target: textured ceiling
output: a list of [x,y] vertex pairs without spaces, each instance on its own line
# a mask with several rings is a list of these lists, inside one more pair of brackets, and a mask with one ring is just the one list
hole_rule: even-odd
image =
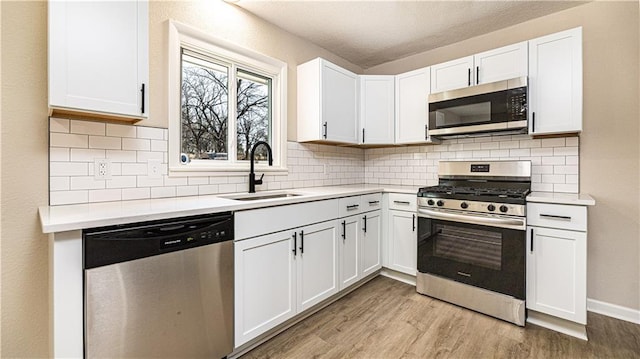
[[456,42],[585,3],[581,1],[355,1],[351,0],[335,1],[273,1],[239,0],[236,5],[280,27],[338,55],[363,69]]

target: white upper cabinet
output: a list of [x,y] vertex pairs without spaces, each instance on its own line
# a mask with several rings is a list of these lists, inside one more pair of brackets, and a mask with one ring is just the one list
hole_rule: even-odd
[[321,141],[356,144],[359,142],[358,129],[358,75],[320,58],[318,58],[298,66],[297,71],[297,129],[299,142],[316,141]]
[[534,135],[580,132],[582,128],[582,28],[576,28],[535,39],[529,41],[529,134]]
[[431,92],[434,93],[486,83],[499,81],[517,77],[527,76],[527,41],[507,46],[506,46],[470,56],[431,66]]
[[473,82],[472,74],[473,62],[473,56],[470,56],[453,60],[431,66],[431,92],[433,93],[470,86]]
[[427,129],[428,123],[428,104],[427,100],[430,92],[430,68],[427,67],[397,75],[395,81],[396,116],[395,129],[395,144],[421,143],[429,140]]
[[527,76],[527,41],[491,50],[474,55],[474,59],[475,73],[472,75],[475,80],[475,84],[489,83],[519,77]]
[[395,113],[394,82],[395,76],[370,76],[364,75],[360,77],[360,117],[361,135],[360,142],[363,144],[392,144],[394,141],[394,119]]
[[49,105],[53,112],[68,114],[83,113],[95,118],[105,114],[107,118],[141,119],[148,116],[148,1],[49,1]]

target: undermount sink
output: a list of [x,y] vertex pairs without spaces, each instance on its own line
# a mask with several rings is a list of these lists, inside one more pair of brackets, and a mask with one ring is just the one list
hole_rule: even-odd
[[249,201],[262,200],[283,198],[294,197],[303,195],[302,193],[284,192],[279,192],[275,193],[271,192],[272,193],[250,193],[234,194],[219,196],[223,198],[236,200],[243,201]]

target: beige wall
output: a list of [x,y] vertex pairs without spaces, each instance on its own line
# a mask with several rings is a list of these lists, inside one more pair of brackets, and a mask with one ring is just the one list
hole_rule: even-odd
[[639,23],[638,2],[594,2],[520,24],[502,30],[368,69],[367,74],[396,74],[498,47],[578,26],[583,26],[584,106],[583,131],[580,137],[580,190],[592,195],[597,201],[596,206],[589,208],[588,277],[588,297],[594,299],[640,310],[640,167],[639,86]]
[[48,166],[47,83],[46,71],[47,65],[46,4],[41,2],[3,2],[1,6],[2,82],[2,98],[0,122],[1,134],[0,164],[2,168],[0,208],[2,213],[0,238],[1,248],[1,320],[2,343],[0,355],[4,357],[42,357],[48,355],[49,324],[48,297],[48,262],[47,237],[41,233],[37,211],[38,206],[47,204],[48,192],[47,170]]

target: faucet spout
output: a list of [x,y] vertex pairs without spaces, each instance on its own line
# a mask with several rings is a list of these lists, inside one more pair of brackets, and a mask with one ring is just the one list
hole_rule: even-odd
[[255,152],[257,147],[263,145],[266,147],[268,156],[268,165],[271,166],[273,165],[273,159],[272,150],[270,146],[267,142],[263,141],[257,141],[253,146],[250,153],[250,163],[249,186],[249,193],[255,193],[255,185],[261,185],[264,174],[258,179],[255,178],[254,167]]

